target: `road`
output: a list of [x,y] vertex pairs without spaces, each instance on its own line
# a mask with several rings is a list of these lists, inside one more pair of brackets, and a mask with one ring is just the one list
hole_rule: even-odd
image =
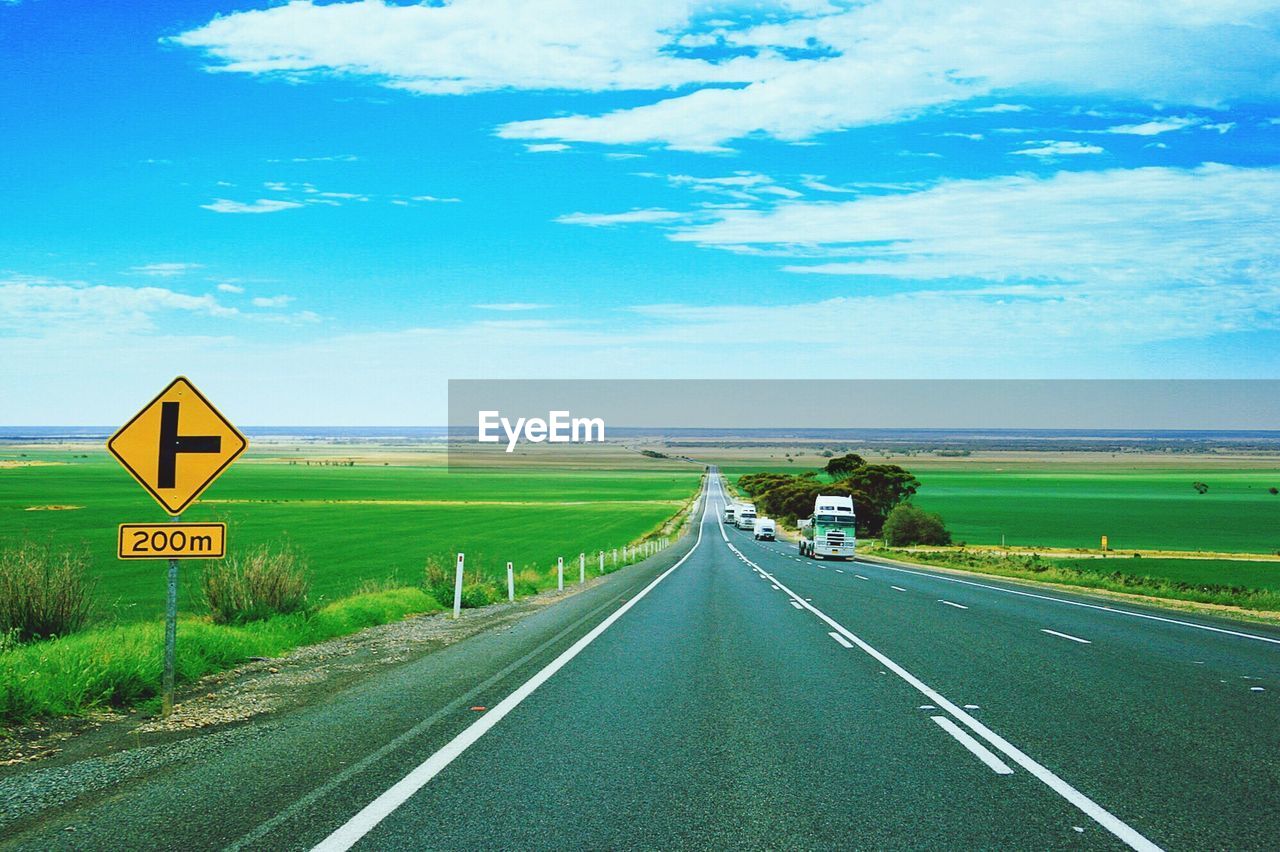
[[1252,626],[891,564],[801,560],[789,543],[760,542],[719,522],[725,494],[713,475],[696,532],[679,546],[502,631],[481,634],[289,717],[229,731],[193,759],[69,804],[14,832],[3,845],[19,848],[286,848],[296,849],[531,848],[1276,848],[1280,835],[1280,634]]

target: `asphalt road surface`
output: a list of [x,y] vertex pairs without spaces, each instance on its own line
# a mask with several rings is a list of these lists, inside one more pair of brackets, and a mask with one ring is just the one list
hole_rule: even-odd
[[161,772],[66,804],[3,840],[15,848],[525,849],[530,848],[998,848],[1274,849],[1280,846],[1280,633],[1263,628],[895,564],[802,560],[790,543],[761,542],[719,522],[724,493],[713,475],[700,522],[682,544],[507,629],[481,634],[284,718],[236,729]]

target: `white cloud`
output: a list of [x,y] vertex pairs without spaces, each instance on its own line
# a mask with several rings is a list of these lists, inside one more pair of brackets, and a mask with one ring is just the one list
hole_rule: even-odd
[[1210,164],[1193,169],[1159,167],[1059,173],[1043,178],[1020,176],[945,181],[923,190],[860,197],[844,202],[788,202],[768,209],[704,211],[702,223],[688,223],[667,234],[670,239],[733,251],[825,260],[815,264],[792,263],[788,271],[848,275],[887,276],[902,280],[965,279],[998,282],[1060,282],[1107,289],[1171,287],[1258,293],[1260,308],[1275,296],[1280,269],[1280,245],[1269,236],[1280,231],[1280,168],[1244,168]]
[[244,287],[231,283],[223,282],[216,285],[217,291],[233,294],[243,294],[245,291]]
[[972,111],[979,113],[1008,113],[1029,111],[1030,107],[1023,104],[998,103],[990,106],[976,108]]
[[1220,135],[1225,134],[1231,130],[1236,126],[1236,122],[1220,122],[1222,123],[1205,124],[1201,129],[1219,132]]
[[417,195],[410,198],[409,200],[430,203],[457,203],[461,202],[461,198],[451,197],[442,197],[430,195]]
[[1119,125],[1108,128],[1103,132],[1113,134],[1121,134],[1145,136],[1156,135],[1203,124],[1206,119],[1195,116],[1185,116],[1183,117],[1167,117],[1136,124]]
[[577,212],[560,216],[555,221],[561,223],[597,227],[627,224],[672,222],[687,219],[687,214],[654,208],[647,208],[620,213],[600,214]]
[[525,145],[526,151],[533,153],[541,153],[562,152],[570,149],[569,145],[562,143],[534,143]]
[[1104,149],[1098,146],[1069,141],[1044,140],[1040,142],[1026,143],[1033,146],[1010,152],[1015,155],[1022,155],[1040,158],[1055,158],[1065,156],[1105,154]]
[[506,312],[515,312],[541,310],[553,307],[553,305],[541,303],[517,302],[508,302],[506,303],[500,303],[478,304],[472,305],[473,308],[482,310]]
[[238,310],[221,305],[212,295],[190,295],[159,287],[123,287],[87,284],[29,277],[13,277],[0,281],[0,331],[34,338],[65,330],[126,332],[151,328],[155,317],[168,311],[225,318],[238,316]]
[[327,162],[356,162],[360,158],[354,155],[345,154],[343,155],[320,156],[304,157],[280,158],[267,159],[268,163],[304,163]]
[[[758,201],[762,195],[789,198],[801,197],[801,193],[787,187],[782,186],[769,176],[749,171],[738,171],[730,175],[714,177],[704,177],[681,174],[666,175],[665,179],[672,186],[685,187],[695,191],[717,194],[745,201]],[[660,177],[651,173],[642,173],[641,176],[652,177]]]
[[200,207],[217,213],[234,214],[255,214],[272,213],[290,209],[302,207],[302,204],[291,201],[276,199],[259,199],[254,202],[243,202],[226,199],[217,199]]
[[[679,46],[689,34],[704,32],[697,19],[707,8],[691,0],[655,0],[649,3],[601,4],[587,0],[553,0],[533,5],[504,0],[460,0],[440,6],[356,2],[320,4],[300,0],[266,9],[222,15],[172,41],[205,52],[213,70],[304,79],[310,75],[359,76],[389,87],[437,95],[509,89],[586,91],[645,90],[664,93],[656,102],[595,115],[558,116],[513,122],[499,128],[502,136],[551,143],[657,144],[697,151],[723,151],[727,141],[758,133],[795,143],[822,132],[909,118],[922,111],[997,93],[1073,95],[1128,98],[1196,106],[1218,106],[1231,99],[1264,100],[1280,93],[1280,45],[1276,33],[1280,12],[1270,0],[1150,3],[1137,0],[1080,3],[1063,0],[1042,4],[1029,16],[1020,0],[985,0],[941,7],[923,0],[881,0],[851,5],[784,2],[767,3],[754,20],[768,23],[734,23],[715,30],[716,39],[741,54],[720,63],[692,57]],[[1023,111],[1022,103],[996,103],[976,110],[991,113]]]
[[672,88],[691,82],[747,82],[761,72],[748,69],[785,64],[781,58],[742,58],[723,63],[676,57],[665,49],[673,43],[669,32],[685,26],[695,5],[684,0],[604,5],[588,0],[549,0],[536,4],[488,0],[456,0],[451,4],[398,6],[379,2],[316,3],[294,2],[266,9],[221,15],[171,41],[206,52],[214,70],[303,76],[313,73],[372,76],[388,87],[430,94],[457,94],[508,89],[589,91]]
[[251,300],[254,307],[262,308],[281,308],[286,306],[294,300],[294,297],[286,295],[279,295],[271,297],[256,297]]
[[170,262],[160,262],[131,267],[128,272],[155,277],[174,277],[183,275],[190,271],[202,268],[202,264],[194,263]]

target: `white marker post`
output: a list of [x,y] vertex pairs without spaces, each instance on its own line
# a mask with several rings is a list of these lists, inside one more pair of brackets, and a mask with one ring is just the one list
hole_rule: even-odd
[[618,549],[613,547],[612,556],[612,562],[614,567],[617,568],[618,556]]
[[585,553],[580,553],[580,579],[579,581],[580,585],[585,583]]
[[510,561],[507,564],[507,584],[509,601],[514,601],[514,588],[513,565]]
[[563,557],[558,557],[558,590],[563,590],[564,584]]
[[599,572],[602,576],[605,572],[604,561],[604,552],[603,550],[599,552]]
[[454,597],[453,616],[456,619],[460,617],[464,572],[464,553],[457,553]]

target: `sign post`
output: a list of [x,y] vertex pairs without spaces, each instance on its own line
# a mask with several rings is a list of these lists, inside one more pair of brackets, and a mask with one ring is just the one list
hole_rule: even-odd
[[179,558],[222,558],[225,554],[226,524],[180,524],[182,512],[248,447],[247,439],[184,377],[178,377],[109,439],[106,448],[141,486],[167,511],[169,524],[120,524],[118,540],[119,559],[168,559],[162,700],[162,715],[167,718],[173,711],[176,658],[176,631]]
[[[179,560],[171,557],[168,561],[168,568],[162,692],[162,715],[165,719],[172,714],[174,701],[174,686],[176,663],[176,627]],[[180,522],[180,515],[175,515],[170,519],[175,523]]]

